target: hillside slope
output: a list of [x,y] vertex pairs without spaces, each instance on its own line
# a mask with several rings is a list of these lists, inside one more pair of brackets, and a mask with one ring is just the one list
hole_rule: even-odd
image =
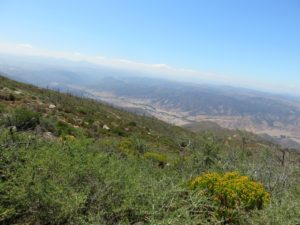
[[[257,136],[246,132],[228,133],[222,130],[215,133],[200,132],[196,133],[166,123],[154,118],[132,114],[92,100],[40,88],[10,80],[0,76],[0,224],[188,224],[296,224],[300,222],[299,154],[295,152],[282,151],[271,143],[260,140]],[[222,177],[225,172],[224,179],[232,179],[229,187],[220,182],[216,193],[203,194],[205,186],[194,189],[191,181],[196,177],[205,174]],[[230,204],[223,201],[224,193],[220,190],[229,191],[233,195],[227,197]],[[270,200],[263,200],[260,195],[271,195]],[[239,187],[249,191],[240,196]],[[243,175],[239,177],[236,173]]]
[[26,63],[12,63],[4,56],[0,57],[3,62],[0,65],[0,70],[12,78],[44,87],[48,87],[68,91],[106,102],[115,106],[143,114],[150,115],[172,124],[183,126],[197,122],[213,122],[224,128],[246,130],[266,137],[265,133],[286,147],[300,147],[300,98],[296,97],[268,93],[242,88],[238,88],[227,86],[176,82],[159,78],[149,78],[134,71],[120,71],[106,68],[89,66],[82,63],[71,66],[69,62],[61,62],[55,65],[35,63],[30,60]]

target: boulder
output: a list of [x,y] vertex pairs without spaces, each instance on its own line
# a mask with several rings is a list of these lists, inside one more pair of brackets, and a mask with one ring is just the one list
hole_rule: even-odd
[[103,125],[103,129],[107,130],[111,130],[110,129],[107,125]]

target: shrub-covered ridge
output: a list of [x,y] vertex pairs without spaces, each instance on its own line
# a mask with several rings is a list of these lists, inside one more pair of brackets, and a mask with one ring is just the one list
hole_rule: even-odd
[[87,99],[30,86],[0,77],[0,224],[160,224],[275,224],[298,224],[300,216],[299,155],[293,152],[281,152],[269,143],[261,142],[246,133],[237,131],[237,138],[227,138],[225,133],[221,137],[214,134],[196,134],[160,121],[154,118],[139,116]]

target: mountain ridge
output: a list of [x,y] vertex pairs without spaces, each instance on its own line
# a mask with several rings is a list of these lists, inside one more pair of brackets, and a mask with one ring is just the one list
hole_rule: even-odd
[[15,78],[19,78],[28,82],[39,82],[37,85],[74,93],[92,98],[132,111],[154,116],[169,123],[184,126],[190,123],[206,121],[215,123],[222,127],[230,129],[242,129],[262,135],[267,134],[272,136],[278,140],[285,138],[282,143],[289,141],[298,142],[300,148],[300,101],[297,97],[293,97],[256,91],[249,89],[237,88],[221,85],[194,84],[171,81],[155,78],[137,77],[129,73],[125,74],[120,71],[117,78],[112,71],[106,70],[98,70],[94,68],[86,71],[82,68],[78,70],[64,68],[51,70],[47,69],[40,69],[33,72],[24,70],[6,70],[6,74]]

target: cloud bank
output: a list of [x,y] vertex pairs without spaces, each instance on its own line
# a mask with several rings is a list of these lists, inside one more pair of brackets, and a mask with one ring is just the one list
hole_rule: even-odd
[[[73,61],[79,61],[91,63],[97,65],[107,66],[112,67],[118,69],[122,69],[138,71],[146,73],[161,74],[169,75],[192,76],[204,78],[212,78],[216,75],[201,73],[197,71],[175,68],[171,66],[164,64],[150,64],[128,60],[129,59],[124,59],[108,58],[104,56],[94,55],[96,56],[87,55],[77,52],[68,52],[52,51],[44,49],[35,48],[30,44],[26,43],[16,44],[0,44],[0,53],[5,54],[11,54],[21,56],[34,56],[49,57],[59,59],[63,59]],[[221,78],[216,76],[215,78]]]

